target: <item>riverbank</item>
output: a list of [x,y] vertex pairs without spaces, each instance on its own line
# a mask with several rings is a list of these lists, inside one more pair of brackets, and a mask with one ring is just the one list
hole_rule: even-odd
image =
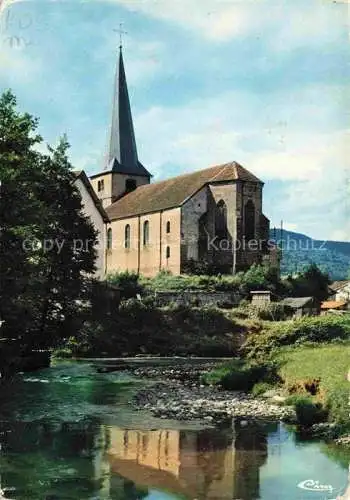
[[[350,343],[339,339],[335,342],[324,344],[304,344],[274,348],[270,352],[266,352],[257,359],[254,357],[243,360],[233,360],[220,365],[204,375],[204,382],[216,384],[232,391],[243,388],[263,397],[279,392],[285,396],[285,403],[291,405],[295,408],[298,426],[302,432],[328,439],[334,439],[350,435],[349,402],[349,373]],[[257,340],[262,345],[267,344],[272,345],[262,334]],[[261,359],[265,360],[263,365]]]
[[[348,454],[345,449],[324,444],[321,440],[300,440],[293,427],[276,421],[255,422],[239,417],[230,420],[227,425],[215,425],[209,420],[186,420],[154,418],[148,411],[137,411],[129,404],[137,390],[157,383],[162,375],[169,391],[174,387],[171,378],[183,369],[174,357],[166,367],[166,376],[156,367],[135,366],[135,370],[142,370],[138,376],[131,376],[127,370],[110,371],[113,360],[107,362],[106,371],[101,370],[104,360],[78,362],[70,361],[55,362],[51,367],[32,374],[17,374],[7,395],[1,394],[0,415],[2,450],[0,455],[1,485],[6,498],[14,497],[19,500],[57,499],[116,498],[126,500],[149,497],[167,500],[217,498],[221,500],[257,498],[270,500],[283,491],[283,500],[295,500],[305,493],[297,486],[309,478],[331,486],[339,493],[343,491],[347,474]],[[186,368],[186,387],[190,393],[193,384],[204,394],[196,375]],[[175,384],[183,387],[183,381],[179,380]]]
[[[324,357],[337,355],[339,365],[347,356],[347,350],[340,346],[325,346],[317,348],[301,349],[290,352],[289,363],[284,352],[283,372],[285,377],[284,384],[276,385],[263,393],[258,397],[254,397],[251,393],[234,390],[224,390],[220,384],[204,385],[202,380],[210,380],[213,370],[220,371],[220,361],[214,366],[213,361],[192,364],[190,360],[187,364],[183,361],[178,365],[175,358],[171,366],[139,366],[129,367],[128,371],[138,378],[148,379],[154,383],[136,393],[132,403],[136,409],[149,411],[153,416],[163,419],[175,419],[185,421],[201,419],[213,426],[229,424],[234,419],[244,425],[253,422],[279,421],[297,425],[300,433],[304,437],[321,439],[350,447],[350,440],[346,418],[347,400],[341,374],[333,375],[334,368],[328,359],[325,368]],[[320,399],[319,391],[313,396],[307,392],[310,374],[315,359],[321,362],[317,365],[324,378],[320,387],[333,391],[331,397],[336,397],[336,401],[341,401],[338,405],[329,403],[330,395],[321,389],[323,407],[328,409],[328,420],[318,420],[311,409],[311,421],[306,425],[300,425],[300,405],[295,404],[295,400],[305,402],[305,394],[317,406]],[[300,384],[294,387],[289,385],[290,379],[299,380]],[[308,418],[310,409],[303,406],[304,418]],[[297,391],[293,397],[287,397],[291,390]],[[306,379],[298,378],[301,374],[306,374]],[[331,387],[327,384],[332,378]]]
[[214,386],[206,386],[201,383],[201,376],[209,371],[214,366],[207,364],[194,366],[190,364],[177,366],[175,363],[172,367],[137,367],[132,370],[133,375],[143,378],[147,378],[154,381],[154,384],[138,392],[132,401],[135,408],[149,411],[158,418],[167,419],[187,420],[202,419],[211,424],[215,425],[226,424],[234,418],[243,421],[281,421],[291,423],[296,421],[294,409],[290,406],[282,406],[283,398],[274,394],[271,398],[264,400],[255,398],[246,393],[226,391]]

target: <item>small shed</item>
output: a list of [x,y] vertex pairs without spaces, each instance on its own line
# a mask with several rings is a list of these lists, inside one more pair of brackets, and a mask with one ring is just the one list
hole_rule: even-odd
[[271,302],[271,291],[265,290],[259,290],[255,291],[251,291],[250,293],[251,297],[251,304],[256,307],[263,308]]
[[291,297],[283,299],[279,304],[284,305],[286,309],[290,311],[290,316],[293,318],[299,318],[305,316],[310,316],[314,315],[318,313],[318,309],[316,305],[315,299],[312,297]]

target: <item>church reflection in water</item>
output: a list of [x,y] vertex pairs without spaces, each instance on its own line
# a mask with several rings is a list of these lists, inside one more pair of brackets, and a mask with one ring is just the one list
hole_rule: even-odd
[[259,469],[267,459],[267,434],[272,428],[250,426],[242,428],[237,424],[226,429],[180,430],[128,430],[112,425],[107,425],[94,421],[72,423],[18,422],[12,424],[11,429],[3,428],[0,420],[1,451],[0,460],[0,498],[2,490],[6,498],[23,500],[54,499],[68,499],[98,498],[102,500],[140,500],[148,497],[148,492],[152,490],[164,491],[183,499],[212,500],[254,500],[259,498]]
[[242,498],[250,500],[259,498],[259,469],[265,463],[267,456],[267,441],[266,432],[258,428],[252,428],[250,433],[236,424],[234,428],[223,430],[208,429],[200,431],[180,430],[126,430],[114,426],[106,428],[109,444],[106,458],[111,474],[118,474],[145,488],[163,490],[187,498],[202,500],[230,500]]

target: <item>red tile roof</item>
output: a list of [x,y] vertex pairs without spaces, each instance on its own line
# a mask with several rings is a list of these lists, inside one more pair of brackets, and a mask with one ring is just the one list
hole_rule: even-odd
[[345,301],[323,301],[321,305],[321,309],[339,309],[344,308],[347,304],[347,302]]
[[209,168],[191,173],[178,176],[164,181],[141,186],[106,208],[106,212],[111,220],[115,220],[142,214],[178,207],[199,190],[206,184],[220,182],[245,181],[262,184],[262,181],[236,162],[232,162],[226,164],[214,166]]

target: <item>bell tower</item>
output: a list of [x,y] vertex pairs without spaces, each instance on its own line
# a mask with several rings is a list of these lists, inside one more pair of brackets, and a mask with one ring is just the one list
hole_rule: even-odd
[[150,183],[151,174],[148,171],[140,162],[138,158],[135,136],[132,115],[127,85],[122,50],[122,45],[120,45],[114,85],[112,119],[105,169],[103,172],[91,176],[90,179],[92,185],[103,206],[106,207],[110,205],[115,201],[141,185]]

